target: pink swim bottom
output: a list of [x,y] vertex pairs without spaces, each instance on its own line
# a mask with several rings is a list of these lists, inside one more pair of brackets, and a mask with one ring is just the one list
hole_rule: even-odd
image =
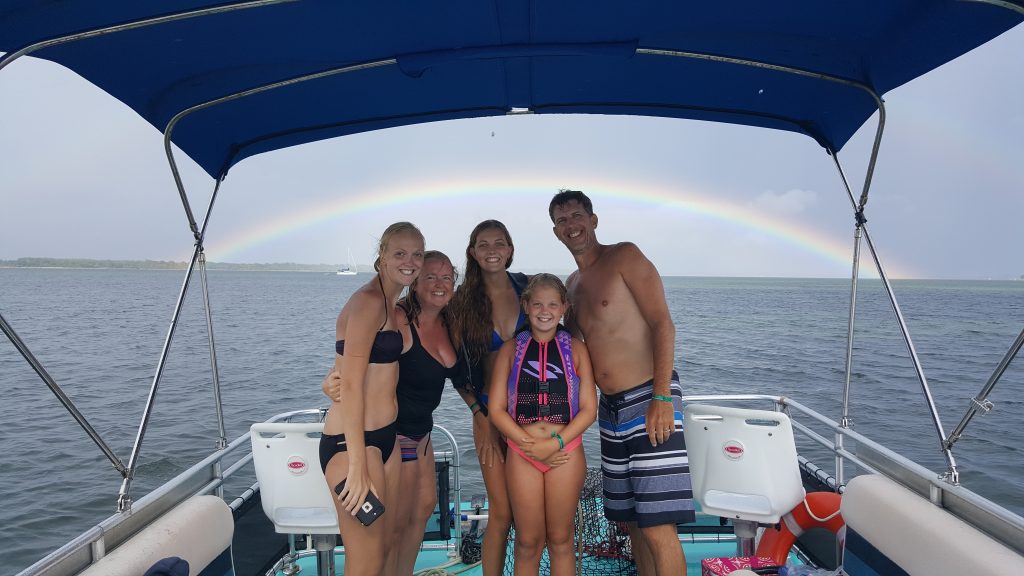
[[[552,467],[542,462],[536,460],[526,455],[518,445],[513,442],[506,439],[507,446],[542,473],[546,473],[552,469]],[[577,448],[582,444],[582,435],[567,443],[562,450],[568,454]]]

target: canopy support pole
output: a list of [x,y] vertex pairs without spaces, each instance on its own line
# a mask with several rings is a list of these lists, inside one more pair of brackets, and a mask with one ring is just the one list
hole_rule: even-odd
[[227,442],[220,388],[219,373],[215,345],[212,315],[206,272],[206,262],[205,251],[201,251],[199,258],[199,266],[203,293],[205,314],[206,318],[213,384],[214,399],[218,428],[218,438],[216,444],[217,449],[222,449],[227,446]]
[[[151,415],[155,397],[188,289],[189,283],[196,265],[203,257],[203,237],[223,178],[217,180],[204,221],[202,233],[196,229],[186,195],[181,194],[186,213],[189,217],[190,227],[195,233],[196,239],[194,248],[176,304],[151,385],[145,408],[139,426],[128,465],[128,469],[118,495],[117,508],[119,512],[130,511],[132,503],[130,493],[131,485],[138,462],[138,458]],[[218,405],[218,424],[222,437],[224,433],[223,417],[219,405],[219,385],[215,378],[215,395]],[[211,356],[211,361],[215,363],[215,356]],[[214,363],[214,374],[218,373]],[[212,347],[212,328],[210,338]],[[204,294],[206,289],[204,280]]]
[[830,152],[857,217],[857,227],[861,230],[897,321],[927,403],[935,429],[939,437],[940,447],[947,462],[948,470],[943,476],[946,481],[954,485],[959,485],[959,475],[955,459],[950,449],[946,446],[947,440],[935,402],[904,318],[890,282],[885,272],[867,227],[863,212],[867,200],[871,174],[879,149],[884,117],[884,109],[880,108],[880,122],[872,153],[872,158],[860,201],[856,200],[836,153]]
[[[122,474],[124,478],[118,497],[118,512],[130,511],[132,502],[130,491],[138,457],[150,417],[155,395],[195,265],[199,261],[203,287],[214,383],[214,393],[218,423],[217,449],[224,449],[227,445],[213,335],[211,314],[206,281],[203,239],[216,196],[223,177],[218,178],[201,232],[197,226],[176,167],[172,162],[172,169],[189,225],[195,240],[195,247],[179,295],[157,367],[127,468],[115,455],[31,354],[7,323],[0,317],[4,331],[33,367]],[[98,28],[37,42],[6,54],[0,60],[0,71],[18,58],[49,47],[105,35],[192,18],[297,1],[293,0],[249,0],[243,2],[187,11]]]
[[[190,107],[179,112],[169,121],[164,131],[164,142],[165,152],[180,195],[184,198],[184,190],[171,145],[173,132],[177,124],[186,117],[198,111],[224,103],[280,88],[288,86],[341,74],[397,64],[397,59],[392,58],[333,68],[259,86],[204,102]],[[225,176],[230,164],[229,158],[221,172],[221,179]],[[189,213],[190,223],[194,228],[195,224]]]
[[213,389],[219,436],[216,445],[219,450],[227,447],[227,442],[223,411],[218,367],[215,344],[212,315],[212,308],[210,303],[206,273],[206,266],[205,249],[202,244],[212,211],[213,205],[223,181],[223,176],[217,180],[209,203],[200,236],[201,253],[200,258],[200,267],[208,334],[208,338],[213,382]]
[[[857,88],[867,93],[874,101],[879,112],[879,122],[861,197],[861,208],[858,212],[858,224],[855,230],[855,237],[848,330],[845,378],[843,392],[842,413],[840,424],[844,429],[853,426],[849,416],[849,398],[856,305],[857,281],[859,274],[860,249],[862,232],[862,208],[867,200],[870,183],[873,175],[885,122],[885,113],[884,102],[872,88],[862,83],[848,79],[797,68],[744,59],[692,52],[641,48],[637,48],[637,54],[686,58],[754,67],[837,83]],[[837,454],[835,461],[835,476],[840,486],[844,481],[844,460]],[[843,434],[836,432],[835,439],[836,449],[842,449],[844,438]],[[849,193],[849,188],[840,166],[840,173]],[[836,158],[832,150],[828,150],[829,154]]]
[[[838,425],[843,429],[849,429],[853,427],[853,422],[849,414],[851,379],[853,360],[853,350],[856,314],[857,291],[861,250],[862,227],[859,222],[855,227],[848,321],[847,340],[841,414]],[[837,451],[835,458],[835,477],[838,486],[845,483],[844,459],[839,454],[844,448],[844,434],[836,432],[834,438]]]
[[986,399],[1010,363],[1024,345],[1024,328],[1020,333],[977,396],[971,399],[967,411],[961,420],[951,433],[945,443],[946,448],[951,450],[953,446],[961,437],[963,432],[971,420],[980,411],[987,414],[993,407],[993,403]]
[[182,284],[170,324],[157,365],[139,427],[136,436],[128,465],[127,473],[120,488],[117,503],[117,512],[127,512],[131,510],[132,500],[130,494],[131,484],[137,464],[139,453],[150,418],[156,393],[184,301],[192,274],[200,252],[200,245],[196,244]]
[[127,470],[124,464],[93,427],[33,354],[4,317],[0,313],[0,328],[29,364],[83,429],[96,444],[112,464],[114,468],[124,476]]
[[[204,308],[207,326],[214,401],[218,430],[218,436],[215,447],[219,450],[225,450],[228,444],[224,418],[218,365],[215,344],[212,314],[212,309],[210,301],[206,271],[206,264],[205,249],[201,247],[199,259],[201,283],[203,291]],[[209,216],[212,211],[213,203],[223,179],[217,180],[207,211],[207,215],[200,237],[205,239],[205,233],[209,220]],[[222,479],[222,463],[218,460],[214,465],[214,476],[218,479]],[[223,497],[223,485],[217,485],[216,496]]]

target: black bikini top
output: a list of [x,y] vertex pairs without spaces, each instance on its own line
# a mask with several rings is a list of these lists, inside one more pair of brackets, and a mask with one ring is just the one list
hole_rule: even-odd
[[[401,333],[396,330],[390,330],[384,331],[383,329],[387,322],[387,305],[385,300],[385,321],[378,330],[375,336],[371,349],[369,359],[369,364],[387,364],[397,362],[402,353],[403,345],[403,339]],[[336,354],[344,356],[345,340],[336,340]],[[383,293],[383,287],[381,284],[381,289]]]
[[[397,330],[377,331],[372,345],[369,358],[369,363],[374,364],[387,364],[397,362],[402,353],[403,343],[402,335]],[[338,355],[344,356],[345,340],[336,340],[336,351]]]

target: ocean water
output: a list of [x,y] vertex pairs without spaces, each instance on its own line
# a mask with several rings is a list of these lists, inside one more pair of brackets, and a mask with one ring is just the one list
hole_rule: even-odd
[[[122,460],[128,460],[183,275],[181,271],[0,269],[0,312]],[[825,279],[665,278],[666,296],[677,327],[676,362],[686,393],[764,393],[788,395],[833,418],[839,415],[846,345],[849,281]],[[224,411],[229,440],[245,434],[250,424],[285,411],[326,405],[318,386],[333,361],[334,318],[350,293],[370,277],[311,273],[231,272],[209,272]],[[14,574],[114,512],[121,477],[7,340],[0,338],[0,421],[0,550],[4,551],[0,574]],[[895,289],[947,432],[957,423],[1024,325],[1024,282],[960,281],[896,281]],[[855,429],[937,471],[946,469],[929,412],[891,310],[878,281],[861,280],[851,399]],[[132,492],[135,500],[211,452],[217,435],[201,287],[193,281],[156,400]],[[991,414],[975,418],[955,450],[964,486],[1024,515],[1024,433],[1020,415],[1024,409],[1024,360],[1016,359],[989,398],[997,405]],[[464,494],[481,493],[467,410],[449,388],[434,419],[454,433],[462,453]],[[584,441],[591,466],[599,463],[595,429]],[[832,460],[817,462],[828,470]]]

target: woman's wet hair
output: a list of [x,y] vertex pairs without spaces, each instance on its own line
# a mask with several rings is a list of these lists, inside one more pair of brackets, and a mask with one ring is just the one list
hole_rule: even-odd
[[559,277],[549,273],[540,273],[531,277],[521,296],[521,302],[524,306],[528,304],[530,299],[537,289],[544,288],[553,288],[558,292],[563,304],[567,302],[567,290],[565,285]]
[[414,233],[423,241],[424,237],[421,231],[413,224],[409,222],[402,221],[391,224],[385,230],[381,236],[378,245],[377,255],[373,264],[374,271],[380,272],[380,264],[382,257],[386,250],[391,238],[397,234],[409,232]]
[[481,222],[472,230],[466,250],[467,265],[466,266],[466,278],[468,281],[471,270],[478,276],[482,277],[482,273],[476,259],[472,257],[471,251],[475,246],[479,235],[483,232],[489,230],[497,230],[502,233],[510,249],[510,254],[504,266],[506,270],[509,269],[513,261],[514,253],[514,245],[510,234],[506,226],[498,220],[490,219]]
[[492,304],[486,293],[483,281],[483,274],[479,264],[472,255],[472,250],[475,246],[479,235],[486,230],[498,230],[503,234],[511,252],[504,266],[507,271],[513,260],[514,246],[507,228],[501,221],[491,219],[481,222],[472,230],[466,250],[466,262],[464,279],[451,303],[453,327],[452,333],[453,343],[457,349],[464,346],[472,358],[481,358],[488,353],[493,329]]
[[[407,293],[403,298],[399,300],[398,304],[404,310],[409,323],[417,322],[420,313],[422,308],[415,291],[422,276],[422,274],[411,284]],[[423,255],[424,268],[430,260],[437,260],[441,261],[452,269],[453,284],[453,288],[458,279],[458,273],[448,256],[442,252],[434,250],[427,250]],[[447,305],[440,311],[440,316],[442,321],[445,326],[449,326],[449,306]]]

